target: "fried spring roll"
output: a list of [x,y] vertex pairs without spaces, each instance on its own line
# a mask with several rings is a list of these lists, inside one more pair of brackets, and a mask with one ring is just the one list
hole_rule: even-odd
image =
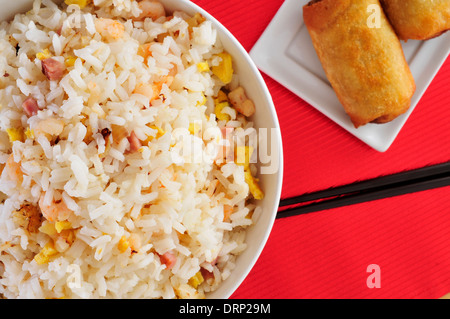
[[450,0],[435,0],[431,1],[417,0],[380,0],[386,14],[398,36],[402,40],[414,39],[417,40],[427,40],[438,36],[450,29]]
[[[406,60],[399,40],[383,12],[379,0],[314,0],[303,7],[304,22],[309,32],[314,46],[328,79],[345,110],[356,128],[369,123],[385,123],[391,121],[408,110],[415,90],[415,83]],[[369,4],[378,9],[380,24],[375,27],[368,24],[371,14],[368,8]]]

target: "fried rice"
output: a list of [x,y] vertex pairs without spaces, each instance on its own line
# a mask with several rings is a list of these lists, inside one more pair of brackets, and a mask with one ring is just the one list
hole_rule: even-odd
[[211,22],[198,14],[191,16],[183,12],[167,12],[160,3],[148,0],[67,0],[60,6],[49,0],[35,0],[30,11],[0,25],[0,295],[6,298],[203,298],[216,289],[232,273],[236,259],[246,248],[245,240],[246,230],[257,221],[260,210],[257,203],[264,195],[258,184],[256,163],[257,132],[250,120],[255,108],[239,83],[239,76],[233,70],[233,59],[224,49]]

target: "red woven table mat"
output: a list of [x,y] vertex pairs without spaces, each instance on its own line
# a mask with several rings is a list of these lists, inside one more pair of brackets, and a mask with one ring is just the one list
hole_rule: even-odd
[[[384,298],[438,298],[450,292],[450,220],[449,216],[450,198],[450,187],[438,189],[336,209],[300,216],[277,220],[267,245],[252,271],[232,298],[324,298]],[[373,272],[367,272],[367,267],[372,264],[379,265],[380,274],[380,288],[369,288],[366,281]]]
[[[233,297],[238,298],[436,298],[450,291],[450,218],[450,188],[433,190],[335,209],[323,212],[277,220],[267,245],[255,267]],[[448,58],[388,151],[381,154],[351,135],[267,75],[263,74],[275,104],[282,133],[285,163],[282,198],[289,197],[358,181],[443,162],[450,160],[450,94],[449,90],[450,60]],[[194,0],[202,7],[214,16],[228,28],[249,52],[284,1],[281,0],[261,1],[238,1]],[[366,269],[369,264],[378,264],[381,270],[381,288],[368,288],[366,282],[367,275]]]

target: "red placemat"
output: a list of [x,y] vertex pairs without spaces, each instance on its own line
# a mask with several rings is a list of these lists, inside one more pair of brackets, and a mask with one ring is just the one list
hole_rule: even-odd
[[[450,292],[450,217],[450,187],[438,189],[331,210],[277,220],[267,244],[255,266],[232,298],[280,298],[284,299],[297,298],[320,298],[324,299],[357,298],[438,298]],[[368,265],[379,265],[380,288],[369,288],[366,281],[373,272],[367,272]]]
[[[277,220],[267,245],[255,267],[232,298],[437,298],[450,291],[450,217],[450,187],[433,190],[335,209],[327,211]],[[378,152],[354,137],[268,76],[263,74],[274,101],[282,132],[285,164],[282,198],[289,197],[379,176],[439,163],[450,160],[450,94],[449,89],[450,57],[442,67],[389,150],[383,153]],[[230,30],[249,52],[284,1],[281,0],[263,1],[239,1],[195,0],[195,2],[212,14]],[[366,281],[369,274],[366,270],[370,264],[379,265],[381,273],[381,288],[368,288]]]

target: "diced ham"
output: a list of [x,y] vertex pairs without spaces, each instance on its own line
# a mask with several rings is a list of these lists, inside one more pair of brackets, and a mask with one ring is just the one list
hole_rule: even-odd
[[129,136],[128,135],[128,140],[130,144],[130,152],[136,152],[142,145],[140,141],[135,134],[133,130]]
[[38,110],[39,110],[37,102],[34,98],[30,97],[29,96],[22,104],[22,106],[25,112],[28,116],[32,116],[37,114]]
[[171,252],[167,252],[162,255],[159,256],[162,264],[165,264],[167,269],[171,269],[173,268],[175,264],[177,259],[175,255]]
[[201,268],[200,270],[203,278],[204,278],[205,282],[206,281],[210,279],[214,278],[214,276],[213,272],[211,272],[205,269],[206,268]]
[[48,58],[41,61],[42,65],[42,71],[45,76],[50,80],[60,80],[63,76],[64,71],[65,67],[64,64],[55,59],[51,58]]

